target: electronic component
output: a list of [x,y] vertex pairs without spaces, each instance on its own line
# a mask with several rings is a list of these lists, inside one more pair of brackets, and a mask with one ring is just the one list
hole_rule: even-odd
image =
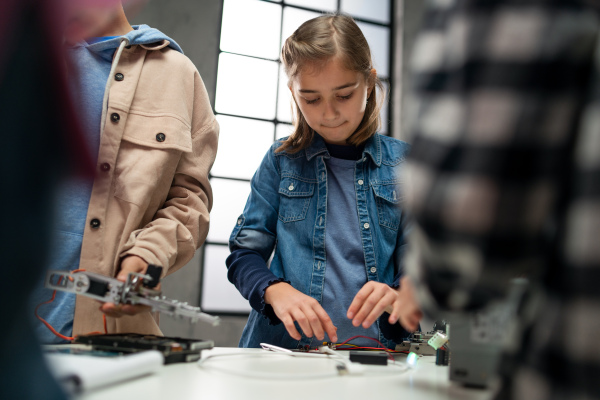
[[449,326],[445,320],[443,319],[441,320],[437,320],[434,322],[433,329],[431,329],[435,332],[441,332],[445,334],[448,334],[447,329],[447,325]]
[[[452,321],[452,331],[451,336],[452,352],[449,364],[449,376],[450,380],[470,386],[479,387],[486,387],[494,380],[498,365],[501,349],[501,342],[493,340],[486,341],[482,341],[478,338],[473,336],[474,331],[481,331],[482,327],[478,322],[479,317],[485,313],[481,311],[475,316],[474,314],[453,316]],[[499,332],[499,330],[503,330],[503,326],[499,324],[490,324],[486,329],[486,334],[491,332],[495,337]],[[486,337],[492,338],[492,335]]]
[[430,339],[434,336],[434,332],[414,332],[408,339],[396,345],[395,350],[405,352],[414,353],[418,355],[435,355],[435,349],[428,344],[429,339]]
[[390,356],[385,352],[370,352],[350,351],[349,358],[351,362],[357,362],[362,364],[379,365],[387,365],[387,361]]
[[446,349],[442,348],[438,348],[436,351],[436,365],[446,366],[449,362],[449,355],[450,351]]
[[443,346],[448,342],[448,338],[447,337],[444,333],[440,332],[436,332],[427,342],[430,346],[437,350]]
[[128,333],[122,334],[102,334],[80,335],[74,338],[73,343],[83,344],[91,346],[93,350],[100,351],[116,352],[128,354],[149,350],[158,350],[163,354],[165,364],[196,361],[200,359],[201,350],[206,349],[210,349],[214,347],[214,342],[205,340],[189,339],[174,337],[166,337],[151,335],[147,335]]
[[486,308],[469,314],[455,315],[451,317],[451,331],[448,336],[451,344],[449,367],[449,376],[450,380],[470,386],[486,387],[493,383],[497,377],[502,351],[515,343],[518,339],[517,333],[519,328],[517,315],[522,301],[528,288],[528,282],[522,278],[512,279],[506,298],[491,304]]
[[139,304],[149,306],[156,311],[176,317],[189,319],[193,322],[200,320],[215,326],[219,324],[219,318],[202,312],[199,307],[195,307],[183,302],[166,298],[160,291],[155,289],[159,282],[162,268],[150,264],[146,274],[130,272],[125,282],[104,275],[83,271],[70,273],[70,272],[53,270],[48,272],[45,281],[45,288],[82,295],[103,302],[110,302],[116,304]]
[[416,366],[418,358],[418,356],[416,353],[412,352],[410,352],[407,357],[406,362],[408,366],[412,368]]

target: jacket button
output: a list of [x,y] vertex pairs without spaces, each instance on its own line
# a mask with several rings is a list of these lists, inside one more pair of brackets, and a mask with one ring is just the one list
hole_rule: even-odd
[[371,267],[370,270],[371,273],[376,273],[377,269],[376,267]]
[[110,164],[106,163],[102,163],[100,167],[103,172],[106,172],[110,170]]
[[361,178],[359,181],[358,179],[358,185],[361,185],[362,186],[364,182]]
[[364,226],[364,229],[369,229],[370,225],[369,223],[366,223],[362,226]]
[[156,136],[156,140],[159,142],[164,142],[166,138],[166,135],[163,133],[158,133]]
[[90,223],[91,228],[95,229],[99,228],[101,224],[99,220],[95,218],[91,220]]
[[120,115],[117,113],[112,113],[111,116],[111,120],[114,122],[118,122],[120,119]]
[[295,190],[294,189],[294,186],[292,185],[291,185],[287,188],[291,191]]
[[118,81],[123,81],[124,79],[124,75],[121,73],[116,73],[115,76],[115,80]]

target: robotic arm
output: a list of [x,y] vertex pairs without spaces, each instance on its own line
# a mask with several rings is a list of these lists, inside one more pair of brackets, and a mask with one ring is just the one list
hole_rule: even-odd
[[122,282],[117,279],[94,273],[83,271],[77,272],[55,271],[48,271],[44,286],[47,288],[86,296],[102,302],[111,302],[115,304],[140,304],[150,306],[152,311],[156,311],[180,318],[188,318],[194,323],[200,320],[215,326],[220,322],[220,318],[201,312],[200,308],[162,296],[161,291],[155,289],[160,281],[162,267],[149,265],[146,274],[134,273],[129,273],[126,282]]

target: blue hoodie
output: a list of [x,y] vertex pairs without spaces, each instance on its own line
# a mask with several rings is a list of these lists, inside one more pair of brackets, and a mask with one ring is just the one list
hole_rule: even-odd
[[[72,92],[80,113],[82,126],[90,153],[96,162],[100,141],[101,119],[104,93],[115,51],[119,46],[123,37],[128,39],[130,45],[149,44],[168,39],[170,48],[183,53],[181,47],[173,40],[158,30],[145,25],[133,26],[134,30],[120,37],[95,38],[91,40],[79,42],[66,50],[77,70],[70,74]],[[75,177],[63,181],[56,193],[54,199],[55,205],[54,226],[50,260],[48,268],[54,270],[72,270],[80,268],[79,263],[83,236],[93,181]],[[38,314],[47,321],[62,335],[71,336],[75,309],[75,295],[57,291],[54,303],[40,307]],[[35,324],[38,335],[42,343],[64,343],[37,320]],[[41,281],[32,295],[32,307],[50,299],[52,294],[49,289],[44,289]]]

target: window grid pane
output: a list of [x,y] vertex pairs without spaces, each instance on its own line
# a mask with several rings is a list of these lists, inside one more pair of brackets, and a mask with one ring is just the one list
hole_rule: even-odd
[[277,62],[226,53],[220,53],[219,58],[215,106],[216,112],[265,119],[271,119],[275,118],[276,106],[277,76],[278,66]]
[[247,199],[250,192],[250,186],[249,182],[214,178],[210,180],[213,191],[213,206],[210,217],[210,227],[207,239],[210,242],[227,244],[231,233],[236,223],[237,219],[242,213]]
[[388,24],[390,23],[390,0],[341,0],[341,11],[349,14],[354,17],[378,22]]
[[201,304],[204,311],[217,312],[249,313],[251,309],[247,300],[243,298],[234,285],[228,281],[226,271],[225,260],[229,254],[229,250],[227,246],[212,245],[207,244],[204,250],[204,264],[202,284]]
[[289,124],[277,124],[276,131],[276,138],[277,140],[290,135],[293,133],[293,125]]
[[284,4],[290,5],[294,5],[299,6],[304,8],[308,8],[330,12],[335,12],[337,9],[337,0],[284,0]]
[[287,38],[293,34],[296,29],[306,21],[319,16],[323,14],[316,11],[313,12],[299,9],[292,7],[284,7],[283,13],[283,17],[281,39],[282,46]]
[[282,6],[257,0],[224,0],[220,47],[223,51],[276,60],[279,56],[279,35],[281,27],[281,18]]
[[377,70],[378,75],[381,77],[389,77],[389,62],[390,58],[389,54],[390,48],[390,28],[361,22],[357,22],[357,24],[363,33],[369,45],[371,52],[374,66]]
[[212,176],[249,180],[259,165],[265,153],[273,142],[274,131],[275,125],[271,122],[259,121],[246,118],[235,117],[218,114],[216,118],[220,126],[218,150],[215,162],[211,171]]

